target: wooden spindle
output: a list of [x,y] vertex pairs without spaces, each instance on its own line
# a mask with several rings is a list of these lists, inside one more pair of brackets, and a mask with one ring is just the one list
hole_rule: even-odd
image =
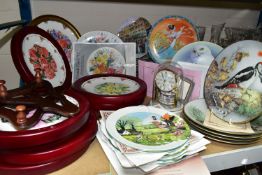
[[42,73],[40,68],[36,68],[35,71],[35,80],[37,83],[41,83],[42,81]]
[[5,86],[5,82],[6,84],[5,80],[0,80],[0,97],[5,98],[7,95],[7,88]]
[[17,113],[16,118],[17,124],[21,125],[25,125],[25,124],[27,120],[25,111],[26,107],[25,105],[19,105],[17,106],[16,107],[16,111]]

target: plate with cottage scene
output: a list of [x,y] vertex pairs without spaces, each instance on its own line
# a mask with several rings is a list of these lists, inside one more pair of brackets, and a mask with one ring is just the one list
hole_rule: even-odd
[[183,119],[176,115],[166,110],[148,106],[134,106],[120,109],[114,112],[110,115],[106,121],[106,127],[108,134],[112,137],[117,141],[130,147],[140,150],[152,152],[159,152],[171,150],[179,148],[187,142],[190,136],[190,129],[187,123]]
[[195,27],[193,23],[188,20],[187,18],[179,16],[168,16],[159,20],[153,25],[148,37],[147,43],[148,49],[150,56],[155,62],[159,63],[163,63],[167,61],[171,61],[172,59],[179,49],[190,43],[198,41],[198,34]]
[[217,44],[205,41],[198,41],[189,44],[180,49],[174,56],[172,59],[172,62],[178,62],[178,61],[191,63],[196,64],[204,65],[209,66],[215,57],[221,52],[223,48]]
[[44,30],[50,34],[59,44],[62,48],[66,55],[69,62],[70,64],[71,62],[72,48],[73,42],[76,42],[80,36],[80,32],[78,31],[76,27],[67,20],[61,17],[54,15],[42,15],[32,20],[29,25],[34,26],[36,26]]
[[136,57],[139,58],[147,54],[147,50],[146,43],[148,33],[151,28],[151,26],[150,22],[146,19],[142,17],[131,17],[124,21],[124,22],[121,26],[117,34],[122,40],[124,42],[135,42],[136,44]]
[[55,89],[64,90],[68,89],[71,86],[72,74],[69,63],[65,54],[62,49],[56,41],[45,31],[37,27],[31,26],[26,26],[17,32],[13,37],[11,43],[11,52],[14,64],[15,64],[16,68],[20,74],[22,79],[26,82],[32,82],[35,78],[35,69],[40,68],[42,72],[42,78],[50,82]]
[[78,40],[78,42],[87,43],[121,43],[123,42],[119,37],[112,33],[107,31],[91,31],[89,32],[88,32],[81,36]]
[[95,50],[90,54],[87,63],[87,67],[86,65],[88,75],[98,74],[105,73],[112,73],[125,74],[125,66],[124,68],[125,62],[126,62],[124,57],[117,49],[110,47],[102,47],[100,48]]
[[211,64],[206,77],[204,87],[204,95],[207,105],[212,113],[219,118],[230,123],[246,123],[258,117],[262,114],[262,65],[262,43],[257,41],[247,40],[243,41],[240,41],[229,46],[222,51]]

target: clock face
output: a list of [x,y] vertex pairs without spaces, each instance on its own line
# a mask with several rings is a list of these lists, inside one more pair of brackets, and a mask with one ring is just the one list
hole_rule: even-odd
[[175,75],[172,71],[168,70],[162,70],[158,72],[155,77],[155,81],[158,88],[162,91],[171,91],[173,90],[176,83],[176,79]]

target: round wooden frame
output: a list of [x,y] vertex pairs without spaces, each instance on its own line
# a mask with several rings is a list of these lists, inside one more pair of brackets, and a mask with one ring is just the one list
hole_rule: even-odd
[[[82,94],[88,99],[90,99],[90,101],[91,109],[96,111],[103,110],[117,110],[117,109],[129,106],[136,105],[141,105],[143,102],[146,95],[147,88],[146,83],[142,80],[138,78],[132,76],[120,74],[97,74],[93,75],[87,76],[81,78],[74,83],[73,86],[74,89]],[[94,78],[98,78],[96,77],[118,77],[130,79],[136,82],[140,85],[139,89],[134,92],[128,94],[120,95],[100,95],[85,91],[82,87],[82,84],[87,81]]]
[[73,32],[77,39],[79,39],[81,35],[79,31],[78,31],[76,27],[67,20],[59,16],[55,15],[43,15],[39,16],[32,20],[29,25],[32,26],[36,26],[41,23],[43,22],[50,21],[54,21],[58,22],[62,24],[66,27],[68,28]]
[[26,148],[21,150],[19,149],[0,152],[1,161],[7,163],[24,166],[46,163],[59,160],[69,156],[87,147],[94,138],[98,129],[95,115],[90,115],[88,121],[75,133],[70,135],[64,139],[51,143],[34,147]]
[[89,145],[87,145],[87,147],[74,154],[71,155],[60,160],[55,161],[46,163],[44,164],[33,165],[27,166],[20,166],[12,164],[8,164],[0,162],[0,174],[13,175],[18,175],[16,174],[25,175],[30,175],[34,174],[41,175],[45,175],[52,172],[60,169],[70,164],[76,160],[85,153],[86,150]]
[[85,123],[89,117],[90,106],[88,101],[78,93],[74,91],[70,90],[69,89],[66,94],[74,98],[78,101],[79,105],[80,111],[72,117],[60,123],[50,126],[38,129],[32,130],[23,130],[11,132],[9,131],[0,131],[0,140],[4,140],[5,141],[0,144],[0,150],[3,149],[7,150],[12,149],[25,148],[45,144],[56,141],[60,139],[62,139],[79,130]]
[[45,31],[37,27],[31,26],[26,26],[17,32],[13,37],[11,41],[11,52],[12,58],[16,68],[21,76],[22,79],[27,83],[31,82],[35,79],[35,75],[33,75],[26,64],[23,53],[22,49],[23,45],[23,41],[26,36],[32,34],[37,34],[41,36],[51,42],[57,50],[61,56],[63,60],[65,66],[66,72],[66,76],[65,80],[61,86],[54,87],[56,90],[61,91],[68,89],[71,85],[72,78],[72,74],[70,66],[66,56],[63,50],[54,38]]

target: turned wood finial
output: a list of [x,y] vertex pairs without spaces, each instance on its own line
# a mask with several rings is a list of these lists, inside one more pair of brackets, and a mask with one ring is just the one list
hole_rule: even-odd
[[7,95],[7,88],[5,86],[5,82],[6,84],[5,80],[0,80],[0,97],[6,97]]
[[41,83],[42,82],[42,78],[41,73],[42,73],[40,68],[33,69],[35,70],[35,79],[37,83]]
[[16,108],[17,116],[16,114],[17,124],[22,125],[24,125],[25,124],[27,119],[26,120],[26,115],[25,111],[26,107],[25,105],[20,105],[16,106]]

